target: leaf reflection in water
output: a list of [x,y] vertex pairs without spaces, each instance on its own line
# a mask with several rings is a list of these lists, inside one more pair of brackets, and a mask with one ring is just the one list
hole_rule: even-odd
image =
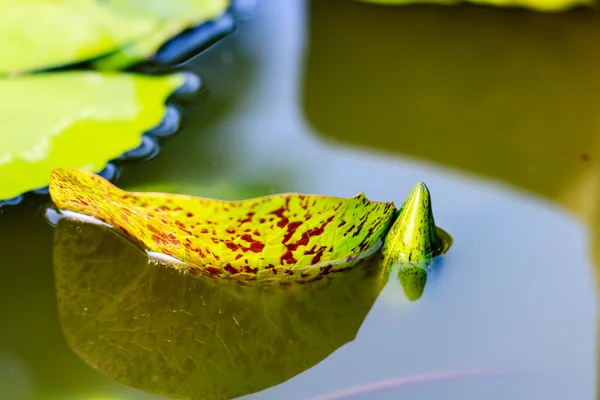
[[338,348],[354,339],[359,328],[387,279],[377,267],[380,257],[379,253],[363,260],[344,276],[304,285],[299,284],[269,288],[241,285],[233,281],[214,280],[188,274],[167,261],[151,257],[127,238],[107,226],[70,218],[62,218],[57,221],[54,243],[54,267],[60,320],[67,342],[80,358],[109,377],[127,385],[149,392],[175,398],[232,398],[256,392],[283,382],[320,362]]

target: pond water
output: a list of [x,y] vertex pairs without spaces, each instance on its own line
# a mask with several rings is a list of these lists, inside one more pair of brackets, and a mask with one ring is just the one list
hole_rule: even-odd
[[[184,131],[166,143],[158,159],[124,168],[120,185],[127,189],[156,188],[219,198],[243,198],[282,192],[303,192],[348,197],[363,191],[370,200],[402,202],[416,181],[425,181],[431,192],[436,223],[452,235],[455,243],[443,261],[443,266],[417,302],[408,302],[397,279],[390,279],[378,297],[370,297],[366,309],[335,299],[339,314],[359,313],[360,321],[339,328],[320,359],[285,382],[243,397],[247,399],[308,399],[375,382],[432,373],[468,375],[464,377],[390,388],[354,397],[364,399],[530,399],[596,398],[597,338],[595,271],[597,198],[597,119],[594,115],[599,93],[600,52],[592,39],[600,34],[599,18],[582,10],[559,16],[471,7],[450,8],[420,7],[385,9],[346,1],[314,2],[263,0],[233,34],[186,65],[199,73],[208,89],[206,101],[186,105]],[[59,317],[52,257],[60,244],[35,203],[0,214],[0,252],[5,265],[0,272],[0,395],[12,399],[154,399],[158,397],[123,386],[91,368],[68,347]],[[487,376],[469,375],[471,371],[490,372]]]

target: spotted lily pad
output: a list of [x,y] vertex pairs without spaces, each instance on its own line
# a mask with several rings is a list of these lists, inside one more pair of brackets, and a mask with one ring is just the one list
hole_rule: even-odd
[[0,192],[0,199],[10,199],[22,193],[48,185],[50,172],[56,167],[75,167],[96,172],[102,170],[109,161],[139,146],[142,141],[142,134],[160,123],[166,111],[165,101],[184,81],[184,76],[177,74],[162,76],[145,76],[133,74],[122,74],[69,71],[0,79]]
[[420,263],[446,251],[434,222],[428,191],[424,184],[415,185],[400,213],[391,202],[372,202],[362,194],[347,199],[314,195],[284,194],[239,201],[226,201],[179,195],[127,192],[116,187],[98,175],[76,169],[63,168],[52,171],[49,193],[58,208],[88,215],[112,225],[132,238],[148,250],[170,256],[185,263],[188,272],[192,274],[234,279],[247,282],[292,280],[303,282],[320,280],[325,276],[352,268],[348,263],[370,254],[383,243],[385,266],[402,261],[419,266]]
[[3,0],[0,5],[0,74],[14,74],[50,68],[84,61],[104,56],[110,57],[101,64],[103,68],[122,68],[147,58],[158,50],[167,40],[188,28],[216,18],[223,14],[229,6],[229,0],[172,0],[168,1],[112,0],[108,1],[92,0]]
[[53,258],[58,309],[62,329],[68,344],[81,359],[109,377],[129,386],[170,398],[187,399],[230,399],[259,391],[283,382],[315,365],[344,344],[352,341],[382,288],[380,273],[376,267],[380,261],[377,254],[363,260],[339,279],[331,280],[328,285],[291,285],[284,290],[266,291],[253,286],[240,286],[236,282],[180,273],[175,265],[155,259],[118,232],[105,226],[68,218],[60,218],[55,229]]

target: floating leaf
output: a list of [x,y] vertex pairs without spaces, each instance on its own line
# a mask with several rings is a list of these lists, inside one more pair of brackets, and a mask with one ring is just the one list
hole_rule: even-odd
[[85,72],[57,72],[13,78],[0,79],[0,171],[0,199],[8,199],[30,190],[46,186],[52,169],[63,166],[76,167],[94,171],[100,171],[107,162],[140,145],[142,133],[158,125],[165,114],[165,100],[185,79],[180,75],[158,76]]
[[393,203],[371,202],[363,194],[347,199],[314,195],[284,194],[239,201],[227,201],[168,194],[127,192],[116,187],[101,177],[82,170],[62,168],[51,172],[50,196],[58,208],[90,216],[107,223],[123,232],[148,250],[170,256],[184,263],[184,267],[190,274],[224,278],[233,278],[241,282],[290,283],[294,281],[302,283],[317,281],[330,274],[351,269],[354,263],[373,253],[384,239],[382,266],[387,270],[390,265],[405,264],[426,269],[431,267],[431,259],[447,250],[450,243],[448,235],[434,225],[429,192],[424,184],[417,183],[398,215]]
[[594,4],[593,0],[357,0],[369,3],[389,5],[428,4],[455,5],[465,2],[472,3],[480,5],[484,5],[500,7],[523,7],[545,12],[558,12],[579,6],[591,6]]
[[0,5],[0,74],[12,74],[55,67],[80,62],[106,55],[113,61],[103,63],[103,67],[125,67],[146,58],[155,52],[165,41],[186,29],[222,15],[229,5],[229,0],[174,0],[166,1],[113,0],[109,1],[89,0],[4,0]]
[[290,275],[303,280],[312,280],[337,271],[348,269],[343,263],[375,249],[393,222],[397,210],[392,203],[370,202],[363,194],[347,199],[314,195],[291,194],[277,195],[241,201],[226,201],[178,195],[126,192],[114,186],[99,176],[84,171],[63,168],[52,172],[50,190],[52,198],[58,208],[93,216],[119,229],[132,237],[148,250],[165,254],[190,264],[190,273],[205,273],[216,276],[233,276],[237,279],[252,281],[258,276],[263,279],[280,278]]
[[224,13],[230,4],[230,0],[180,0],[167,2],[160,0],[106,0],[110,5],[119,12],[133,16],[143,15],[145,17],[151,17],[156,19],[156,26],[151,33],[142,37],[135,43],[114,53],[95,61],[93,66],[104,69],[113,69],[124,68],[134,63],[147,58],[153,54],[169,39],[181,33],[186,29],[218,17]]
[[12,74],[41,69],[79,62],[111,52],[151,32],[157,23],[152,18],[129,18],[116,14],[96,0],[61,0],[57,1],[37,0],[4,0],[0,5],[0,74]]
[[57,223],[54,244],[54,269],[59,316],[64,334],[70,347],[87,363],[113,379],[135,388],[173,398],[212,399],[234,398],[259,391],[283,382],[318,363],[338,348],[354,339],[359,328],[382,288],[382,281],[379,273],[380,253],[364,260],[341,278],[329,280],[327,286],[295,285],[283,290],[266,291],[256,287],[242,286],[227,280],[216,281],[204,276],[197,277],[177,271],[176,266],[152,258],[124,236],[106,226],[62,217]]

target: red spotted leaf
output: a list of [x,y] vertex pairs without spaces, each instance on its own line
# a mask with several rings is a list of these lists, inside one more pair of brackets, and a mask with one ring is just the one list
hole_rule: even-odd
[[50,192],[53,201],[58,208],[88,215],[105,222],[125,233],[150,251],[166,254],[187,263],[191,272],[251,281],[258,277],[266,279],[289,275],[304,278],[317,277],[348,268],[348,261],[368,253],[379,245],[392,224],[397,210],[391,202],[370,202],[362,193],[348,199],[316,195],[284,194],[239,201],[227,201],[170,194],[129,192],[121,190],[99,176],[82,170],[65,168],[54,170],[51,177]]

